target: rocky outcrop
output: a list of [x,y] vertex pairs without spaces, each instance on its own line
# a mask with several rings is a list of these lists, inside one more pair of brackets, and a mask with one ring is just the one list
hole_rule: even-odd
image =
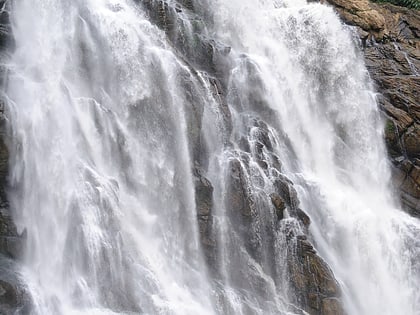
[[315,250],[304,234],[297,237],[297,250],[296,255],[289,257],[289,270],[293,289],[296,300],[299,305],[303,305],[305,310],[310,314],[329,315],[340,315],[345,314],[342,307],[340,299],[341,293],[339,286],[327,264],[317,255]]
[[380,95],[378,101],[386,120],[385,130],[384,132],[389,154],[393,164],[393,182],[401,197],[402,203],[408,212],[416,216],[420,216],[420,179],[419,175],[420,165],[420,12],[417,10],[400,7],[389,4],[381,4],[373,3],[367,0],[328,0],[336,9],[345,22],[358,28],[362,42],[366,65]]
[[[273,257],[269,255],[268,261],[276,261],[274,257],[278,243],[276,231],[281,231],[282,244],[283,248],[278,254],[283,257],[287,274],[289,297],[290,301],[299,309],[313,315],[339,315],[344,314],[341,302],[341,291],[332,271],[327,264],[318,254],[307,235],[310,223],[310,219],[300,207],[300,203],[293,183],[282,172],[281,160],[273,153],[273,146],[268,125],[256,117],[247,138],[241,140],[242,151],[238,151],[236,157],[232,159],[228,168],[226,207],[233,227],[245,242],[245,247],[250,256],[262,266],[265,266],[264,253],[272,253]],[[258,193],[249,189],[250,186],[257,186],[262,179],[254,175],[258,170],[267,175],[271,174],[272,178],[271,183],[264,183],[272,188]],[[275,279],[282,279],[280,275],[274,265],[271,272]]]
[[385,20],[383,16],[372,6],[368,0],[355,0],[351,1],[345,0],[326,0],[336,6],[338,12],[343,19],[349,24],[358,26],[365,34],[369,34],[377,37],[378,38],[382,38],[384,34]]
[[30,314],[30,301],[28,293],[25,288],[25,284],[21,281],[18,273],[16,270],[16,263],[15,261],[4,256],[0,254],[0,314],[10,315],[15,314],[23,315]]
[[[16,314],[13,312],[20,312],[17,314],[27,314],[28,310],[27,307],[29,300],[23,284],[20,280],[17,271],[17,267],[15,259],[20,256],[22,250],[24,235],[19,235],[13,222],[10,214],[5,192],[8,164],[8,151],[3,139],[4,135],[0,133],[0,314]],[[4,127],[0,126],[1,130]]]
[[21,235],[18,234],[16,227],[12,220],[6,196],[5,188],[7,187],[8,161],[9,154],[8,149],[4,142],[5,134],[1,131],[4,131],[4,117],[0,114],[0,255],[3,255],[11,259],[17,259],[21,254],[25,236],[25,232]]
[[229,54],[231,48],[225,46],[211,38],[205,36],[205,24],[202,18],[198,15],[200,8],[194,6],[192,1],[188,0],[185,1],[179,0],[172,3],[162,0],[146,0],[141,3],[149,14],[149,18],[160,28],[165,31],[168,38],[178,52],[180,57],[195,70],[203,70],[213,76],[217,76],[219,80],[226,74],[223,60],[225,56]]
[[213,191],[214,189],[211,183],[202,173],[202,171],[198,165],[194,169],[196,206],[198,223],[199,227],[200,239],[205,258],[212,273],[217,270],[216,245],[216,240],[213,231]]
[[[5,127],[3,91],[6,81],[7,74],[3,66],[0,66],[0,314],[29,314],[29,308],[30,300],[26,291],[25,286],[20,280],[16,260],[21,255],[26,233],[19,235],[10,213],[6,193],[8,169],[9,152],[5,142]],[[13,38],[10,31],[9,14],[9,1],[6,0],[0,1],[0,57],[3,61],[7,56],[8,52],[13,48]]]
[[[337,315],[344,314],[340,301],[341,291],[332,271],[317,253],[307,235],[310,219],[300,207],[296,191],[291,181],[282,174],[282,163],[274,153],[269,124],[273,113],[257,95],[248,95],[249,106],[267,114],[263,117],[252,117],[246,124],[249,128],[249,135],[232,141],[232,119],[230,110],[226,103],[227,80],[230,74],[225,58],[230,52],[229,48],[203,35],[205,26],[199,8],[194,7],[190,1],[174,1],[149,0],[141,2],[152,21],[165,32],[171,44],[190,69],[192,74],[200,73],[201,77],[207,80],[208,87],[219,108],[226,136],[225,143],[232,156],[226,168],[225,188],[222,193],[225,197],[223,205],[218,205],[226,208],[227,224],[230,236],[225,242],[230,242],[230,283],[246,291],[256,292],[271,300],[269,284],[257,273],[251,272],[249,268],[236,267],[256,263],[276,280],[278,286],[290,291],[289,298],[295,307],[294,311],[302,310],[312,315]],[[208,269],[217,282],[223,276],[217,262],[222,261],[217,235],[217,227],[213,213],[215,201],[213,183],[207,177],[207,150],[202,131],[203,109],[200,102],[191,95],[186,98],[192,104],[187,118],[191,157],[194,162],[193,168],[197,216],[200,233],[200,239]],[[263,179],[255,174],[261,172],[272,181],[265,184],[272,189],[260,189],[258,193],[249,186],[258,186]],[[277,264],[276,254],[285,263],[281,269]],[[286,279],[278,269],[286,270]],[[283,239],[279,240],[278,235],[280,229]],[[192,25],[188,25],[189,21],[193,21]]]

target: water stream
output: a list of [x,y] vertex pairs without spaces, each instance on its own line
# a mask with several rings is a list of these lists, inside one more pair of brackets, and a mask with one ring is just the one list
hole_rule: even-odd
[[[151,17],[144,4],[151,1],[111,0],[19,0],[12,4],[12,26],[17,48],[9,61],[8,112],[11,140],[10,200],[19,229],[27,229],[27,246],[23,261],[23,276],[33,300],[32,314],[171,314],[187,315],[226,314],[301,314],[292,305],[285,258],[286,242],[284,231],[286,225],[301,233],[305,229],[290,215],[278,223],[269,197],[281,162],[281,173],[293,182],[302,208],[311,217],[310,234],[316,248],[332,269],[342,289],[344,308],[349,315],[420,315],[420,222],[401,211],[393,195],[380,117],[371,83],[350,29],[342,25],[330,6],[289,0],[195,0],[193,12],[186,1],[167,1],[183,23],[173,30],[182,35],[185,47],[194,50],[196,32],[226,47],[226,54],[218,65],[224,69],[225,103],[222,107],[209,71],[188,60]],[[203,171],[213,186],[214,240],[217,244],[215,274],[207,266],[200,239],[196,208],[193,166],[197,161],[194,150],[197,133],[205,147],[200,154]],[[251,211],[258,211],[247,232],[239,232],[231,215],[230,171],[233,166],[241,170],[242,183],[254,201]],[[262,129],[267,133],[272,152],[258,147]],[[247,246],[257,248],[254,257]]]

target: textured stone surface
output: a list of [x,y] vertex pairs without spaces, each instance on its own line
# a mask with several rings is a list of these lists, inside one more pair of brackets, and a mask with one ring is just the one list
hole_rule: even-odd
[[202,175],[202,171],[197,165],[194,170],[195,186],[195,193],[197,213],[201,243],[207,263],[210,267],[211,271],[215,271],[217,263],[216,252],[216,240],[213,231],[213,193],[214,189],[210,181]]
[[16,271],[16,265],[14,261],[0,254],[0,314],[8,315],[15,314],[23,315],[30,314],[31,301],[27,291],[26,290],[24,285],[19,278],[19,275]]
[[[380,95],[378,99],[380,107],[385,117],[386,121],[384,134],[390,157],[393,163],[393,182],[401,197],[402,204],[408,212],[416,216],[420,216],[420,182],[416,174],[420,156],[420,12],[388,4],[382,4],[372,3],[367,0],[327,0],[330,4],[334,5],[344,21],[359,28],[364,50],[366,65]],[[360,11],[367,12],[375,12],[375,14],[367,15],[364,21],[360,20]]]
[[[310,224],[310,219],[300,207],[297,194],[292,182],[281,174],[281,162],[274,154],[267,123],[256,119],[254,128],[259,128],[254,147],[245,139],[239,143],[242,153],[229,162],[227,178],[227,211],[237,233],[245,240],[247,253],[257,262],[261,262],[262,239],[255,229],[256,224],[263,225],[268,247],[276,236],[271,231],[271,226],[283,226],[287,246],[286,259],[292,299],[295,305],[312,315],[344,315],[340,300],[341,291],[332,271],[316,251],[308,237],[286,223],[291,221],[302,227],[303,233]],[[420,184],[420,142],[419,76],[419,15],[412,11],[387,5],[375,5],[366,0],[329,0],[337,9],[342,18],[349,24],[357,26],[364,45],[367,66],[382,95],[379,99],[383,111],[387,119],[385,134],[390,154],[394,162],[394,182],[400,189],[403,203],[414,213],[419,210]],[[196,9],[189,0],[171,2],[154,0],[146,0],[140,2],[148,11],[153,22],[165,32],[174,47],[193,73],[205,71],[203,75],[210,87],[227,129],[226,133],[228,139],[232,128],[231,114],[225,100],[227,74],[224,65],[224,56],[229,54],[230,48],[202,35],[203,23],[195,16],[192,34],[182,27],[183,20],[178,15],[183,12],[193,15]],[[206,146],[201,135],[203,109],[199,105],[199,101],[191,93],[185,97],[191,104],[191,110],[187,118],[194,177],[197,216],[200,232],[200,239],[209,269],[217,269],[217,244],[214,234],[214,187],[206,176]],[[10,258],[19,256],[21,238],[12,223],[8,212],[4,191],[0,189],[0,195],[3,207],[0,213],[0,257],[8,263],[0,263],[0,267],[9,266],[7,270],[0,269],[0,313],[8,314],[13,309],[25,309],[27,300],[17,278],[13,278],[13,264]],[[273,191],[261,193],[259,200],[248,191],[250,167],[253,161],[266,173],[270,167],[278,171],[278,175],[272,183]],[[7,176],[7,148],[0,139],[0,187],[5,187]],[[0,45],[10,44],[9,32],[1,33]],[[262,107],[261,102],[250,95],[250,106]],[[7,21],[6,13],[0,13],[1,21]],[[188,94],[188,79],[182,89]],[[272,218],[272,222],[263,222],[264,217]]]
[[[276,270],[274,252],[274,245],[278,229],[283,229],[287,250],[283,253],[288,273],[289,286],[292,293],[292,299],[299,313],[302,309],[312,315],[343,315],[340,299],[341,292],[332,272],[328,266],[319,256],[308,238],[304,234],[310,224],[310,219],[303,210],[299,208],[299,201],[293,183],[281,173],[282,163],[273,152],[273,144],[270,139],[268,123],[273,115],[268,106],[254,94],[247,96],[250,108],[257,108],[259,112],[263,112],[262,108],[267,108],[266,115],[253,118],[248,122],[250,134],[238,141],[239,150],[232,152],[234,156],[227,165],[225,183],[225,206],[231,234],[235,242],[242,240],[246,252],[232,250],[231,257],[233,265],[243,261],[243,255],[247,256],[274,274]],[[191,2],[181,1],[170,2],[155,0],[148,0],[142,2],[153,22],[167,34],[169,39],[192,72],[201,71],[207,82],[222,118],[226,137],[226,146],[231,147],[232,117],[225,98],[230,67],[225,67],[224,56],[229,55],[230,49],[212,39],[201,36],[204,25],[198,13],[200,8],[194,8]],[[191,154],[194,162],[193,168],[197,216],[200,232],[200,239],[209,270],[216,279],[219,275],[218,270],[219,253],[215,228],[214,209],[215,200],[213,183],[207,178],[206,144],[203,139],[202,130],[203,109],[193,95],[187,98],[191,104],[191,110],[187,119]],[[244,274],[242,268],[236,268],[230,276],[237,286],[245,288],[250,285],[263,296],[268,292],[265,281],[257,274]],[[261,191],[257,194],[249,189],[249,185],[257,185],[261,178],[255,175],[256,167],[268,176],[269,171],[277,173],[271,184],[273,190]],[[181,13],[194,18],[194,26],[191,34],[182,27]],[[255,178],[249,175],[254,174]]]
[[339,286],[327,264],[319,257],[310,242],[303,236],[297,237],[297,255],[289,257],[289,267],[292,285],[294,290],[293,294],[299,304],[304,306],[306,311],[311,314],[328,315],[340,315],[344,313],[339,297],[341,294]]
[[368,0],[326,0],[330,3],[336,6],[338,12],[343,19],[348,23],[352,25],[356,25],[366,32],[368,32],[373,35],[380,39],[384,36],[385,18],[372,6]]
[[[21,256],[26,235],[25,234],[19,235],[9,210],[6,193],[8,170],[9,151],[5,143],[4,125],[5,121],[4,114],[4,101],[0,96],[0,314],[10,315],[11,314],[29,314],[30,310],[30,299],[24,284],[20,281],[16,259]],[[13,38],[10,30],[9,11],[10,0],[0,0],[0,57],[2,61],[6,59],[10,51],[13,50]],[[5,81],[6,77],[3,66],[0,66],[0,89],[4,88]]]

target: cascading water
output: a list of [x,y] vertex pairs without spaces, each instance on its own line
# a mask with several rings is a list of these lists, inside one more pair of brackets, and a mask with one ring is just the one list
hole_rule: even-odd
[[[382,126],[364,65],[350,34],[329,7],[292,0],[166,1],[179,23],[168,23],[160,30],[155,21],[166,19],[165,6],[157,1],[103,0],[24,0],[12,2],[12,25],[16,48],[8,64],[10,70],[7,91],[11,140],[10,201],[19,227],[28,231],[22,274],[32,298],[31,314],[302,314],[290,283],[289,255],[306,228],[297,218],[305,209],[312,221],[308,231],[321,256],[328,262],[341,287],[344,310],[349,314],[420,314],[419,245],[420,222],[398,210],[388,183],[390,178],[382,136]],[[200,64],[199,52],[197,40],[211,37],[224,53],[212,66]],[[208,209],[200,213],[195,200],[203,194],[197,187],[197,175],[210,192],[211,214]],[[284,213],[276,212],[273,201],[279,188],[288,187]],[[222,96],[215,76],[219,76],[226,93]],[[149,12],[154,5],[164,9],[154,15]],[[203,232],[207,226],[212,217],[211,231]]]

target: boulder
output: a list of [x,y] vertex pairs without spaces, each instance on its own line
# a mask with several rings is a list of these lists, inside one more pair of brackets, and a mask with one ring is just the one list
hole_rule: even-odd
[[338,282],[336,281],[333,273],[326,263],[317,253],[312,245],[305,236],[300,236],[296,237],[297,245],[296,255],[290,254],[288,258],[288,264],[293,297],[296,299],[295,303],[301,306],[307,312],[312,315],[340,315],[345,314],[340,300],[341,292]]
[[415,158],[420,157],[420,124],[417,124],[417,123],[412,126],[406,130],[402,137],[402,141],[405,151],[406,154],[408,158]]
[[364,31],[375,36],[376,38],[381,39],[383,36],[385,28],[385,18],[372,6],[368,0],[353,0],[349,1],[345,0],[328,0],[328,2],[336,7],[338,12],[344,21],[345,21],[349,24],[354,25],[360,27]]

